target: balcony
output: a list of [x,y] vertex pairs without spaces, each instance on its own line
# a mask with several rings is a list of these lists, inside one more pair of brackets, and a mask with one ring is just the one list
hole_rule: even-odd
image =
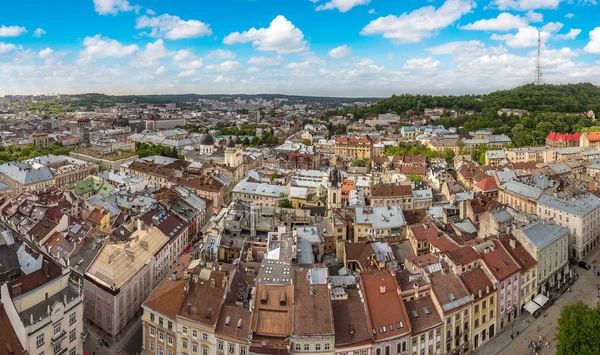
[[51,340],[51,345],[54,346],[54,345],[59,343],[66,338],[66,331],[63,330],[58,334],[52,337]]

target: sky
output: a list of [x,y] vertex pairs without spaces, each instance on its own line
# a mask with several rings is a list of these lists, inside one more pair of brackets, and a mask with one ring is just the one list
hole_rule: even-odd
[[586,82],[600,84],[600,0],[169,0],[23,0],[3,2],[0,14],[0,95],[15,94],[85,93],[128,94],[194,93],[251,94],[268,93],[322,96],[379,97],[405,93],[438,94],[475,94],[510,88],[534,82],[539,30],[543,82],[552,84]]

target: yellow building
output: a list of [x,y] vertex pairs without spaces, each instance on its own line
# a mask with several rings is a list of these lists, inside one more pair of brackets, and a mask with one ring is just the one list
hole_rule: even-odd
[[472,310],[472,337],[473,351],[488,342],[493,337],[496,318],[495,309],[496,290],[491,281],[482,269],[475,269],[462,274],[460,277],[463,282],[473,297]]
[[365,159],[371,159],[373,156],[373,140],[368,136],[361,137],[363,138],[351,137],[352,138],[344,137],[336,138],[334,148],[334,153],[336,157],[345,157],[352,158],[356,160]]
[[86,221],[90,222],[98,231],[106,233],[110,233],[111,231],[110,214],[108,210],[102,207],[95,206],[91,211],[86,217]]
[[532,214],[536,212],[537,200],[541,195],[543,191],[541,189],[518,182],[514,181],[510,181],[505,184],[500,186],[499,197],[499,202],[505,204],[514,209]]

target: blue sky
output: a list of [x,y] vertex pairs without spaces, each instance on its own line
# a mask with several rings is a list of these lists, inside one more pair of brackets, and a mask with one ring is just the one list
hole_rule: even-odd
[[72,93],[101,92],[112,94],[181,93],[273,93],[338,96],[383,96],[405,93],[450,94],[483,93],[533,82],[538,29],[541,33],[543,81],[548,83],[587,82],[600,83],[600,25],[598,0],[223,0],[216,1],[202,0],[24,0],[3,2],[0,20],[0,94]]

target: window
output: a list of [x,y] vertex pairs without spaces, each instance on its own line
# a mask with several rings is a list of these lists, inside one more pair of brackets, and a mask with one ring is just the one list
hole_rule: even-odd
[[487,307],[487,305],[486,301],[483,301],[482,304],[482,308],[484,311]]
[[400,353],[401,351],[401,343],[397,343],[397,353]]
[[482,317],[482,324],[486,322],[486,316],[485,313]]
[[385,355],[390,355],[390,347],[389,345],[385,347]]
[[329,343],[325,343],[324,345],[324,349],[325,351],[329,351],[330,349],[330,345]]
[[159,346],[159,348],[158,355],[164,355],[164,350],[162,346]]
[[308,344],[304,344],[304,351],[309,351],[310,349],[310,345]]
[[72,348],[71,350],[70,348],[69,355],[76,355],[76,348]]
[[229,346],[229,353],[232,354],[235,352],[235,344],[230,343]]
[[361,355],[367,355],[367,350],[361,350]]
[[168,321],[168,329],[171,330],[172,329],[172,325],[173,325],[171,321]]
[[60,334],[61,330],[61,324],[59,323],[55,324],[54,323],[53,332],[53,336],[55,336],[59,334]]
[[490,310],[490,318],[493,318],[494,316],[494,310]]
[[192,352],[194,353],[198,353],[198,344],[196,343],[192,343]]
[[41,334],[36,337],[36,346],[37,348],[41,347],[44,343],[44,334]]
[[71,342],[75,340],[76,338],[76,329],[72,329],[69,333],[69,342]]
[[70,313],[69,320],[69,324],[70,326],[74,324],[76,321],[76,312],[75,312],[71,314]]
[[188,328],[184,326],[182,328],[182,333],[185,335],[189,334],[188,333]]
[[205,346],[203,346],[202,349],[202,355],[208,355],[208,348]]
[[246,355],[246,347],[244,346],[240,346],[240,355]]
[[474,310],[475,313],[479,313],[479,305],[477,305],[479,304],[475,305]]
[[152,342],[150,342],[150,351],[153,352],[155,351],[155,344]]
[[300,351],[301,349],[301,344],[297,343],[295,343],[295,349],[296,351]]
[[203,341],[208,341],[208,335],[205,333],[203,333],[202,338]]
[[185,339],[183,339],[182,342],[182,348],[184,349],[188,349],[188,341]]
[[167,344],[169,345],[173,345],[173,338],[172,336],[168,336],[167,340]]
[[490,305],[494,303],[494,296],[491,296],[490,299]]
[[168,350],[168,355],[173,355],[173,352],[170,350]]
[[163,332],[159,332],[158,335],[159,341],[164,342],[164,334]]
[[150,336],[153,337],[155,336],[155,328],[151,327],[150,330]]
[[220,350],[222,351],[224,348],[224,344],[222,340],[218,340],[217,346],[219,351]]
[[476,328],[480,327],[479,326],[479,319],[475,319],[474,326]]
[[153,313],[152,314],[151,312],[150,317],[151,322],[154,322],[155,321],[155,317]]
[[192,337],[194,338],[198,338],[198,331],[194,329],[192,332]]

